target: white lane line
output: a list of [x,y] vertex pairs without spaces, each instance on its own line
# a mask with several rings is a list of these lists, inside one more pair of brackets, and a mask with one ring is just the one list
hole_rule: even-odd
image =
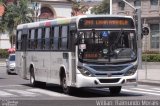
[[137,88],[131,88],[133,89],[142,91],[153,92],[160,92],[160,91],[151,90],[147,89]]
[[160,94],[148,92],[141,91],[137,91],[133,90],[135,91],[132,90],[122,89],[122,91],[127,92],[135,93],[146,94],[153,95],[160,96]]
[[70,95],[67,95],[59,93],[52,91],[50,91],[42,89],[28,89],[27,91],[40,93],[43,94],[56,97],[68,97]]
[[20,94],[22,96],[28,96],[33,97],[38,96],[40,95],[35,93],[22,90],[9,89],[4,89],[7,91],[14,93]]
[[24,86],[22,85],[3,85],[5,86],[0,86],[1,87],[15,87]]
[[16,97],[18,96],[4,91],[0,91],[0,97]]
[[151,88],[155,90],[160,90],[160,88]]

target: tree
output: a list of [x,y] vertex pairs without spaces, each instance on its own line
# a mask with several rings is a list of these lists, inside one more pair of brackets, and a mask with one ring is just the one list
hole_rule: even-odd
[[5,8],[5,5],[4,0],[0,0],[0,4],[1,8],[0,15],[1,19],[0,17],[0,33],[6,32],[5,31],[6,27],[5,29],[5,24],[2,20],[2,16]]
[[84,5],[83,5],[79,2],[74,2],[72,8],[72,14],[71,12],[72,16],[82,15],[86,13],[87,10],[88,12],[88,6]]
[[[2,21],[3,21],[5,26],[6,26],[7,31],[8,31],[10,36],[15,36],[15,32],[17,25],[25,23],[28,23],[33,21],[32,16],[35,13],[30,9],[28,7],[28,0],[20,0],[19,3],[19,5],[14,4],[8,5],[7,6],[5,10],[5,12],[3,16]],[[13,47],[13,42],[11,42],[11,47]],[[13,38],[15,37],[11,37],[9,38]],[[15,40],[11,40],[9,41],[13,41]]]
[[91,13],[98,14],[104,14],[108,13],[109,15],[110,7],[109,0],[103,0],[101,4],[99,5],[94,6],[91,10]]

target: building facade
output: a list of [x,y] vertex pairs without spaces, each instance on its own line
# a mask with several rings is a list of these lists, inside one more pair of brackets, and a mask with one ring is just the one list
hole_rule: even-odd
[[[144,36],[142,42],[142,47],[143,51],[156,51],[160,52],[160,0],[125,0],[135,7],[141,7],[141,13],[142,21],[142,25],[146,27],[149,27],[150,31],[149,35],[148,36]],[[133,16],[135,15],[135,11],[131,7],[120,0],[113,0],[112,11],[113,9],[113,14],[124,15]]]
[[[71,17],[72,6],[71,2],[70,2],[67,0],[28,0],[29,2],[29,8],[33,9],[35,14],[34,19],[35,17],[35,21],[39,21],[43,20],[59,18],[66,17]],[[9,39],[9,35],[7,34],[0,33],[0,49],[6,49],[11,48],[11,45]],[[18,4],[19,2],[19,0],[6,0],[5,2],[7,5],[15,3]],[[3,14],[1,13],[5,10],[4,9],[2,10],[1,6],[0,9],[0,13],[1,17]]]
[[10,43],[8,34],[4,33],[1,33],[0,36],[0,49],[6,49],[11,48],[11,43]]
[[30,3],[32,4],[29,6],[35,10],[35,16],[36,18],[41,20],[50,19],[65,17],[71,17],[72,6],[71,2],[70,2],[67,0],[31,0]]

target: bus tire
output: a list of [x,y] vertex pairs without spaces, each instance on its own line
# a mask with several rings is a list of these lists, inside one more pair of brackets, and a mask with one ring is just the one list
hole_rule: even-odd
[[62,84],[61,82],[62,86],[62,89],[65,94],[72,94],[74,89],[75,88],[73,88],[69,86],[67,86],[66,77],[66,75],[63,75],[62,78]]
[[118,95],[119,94],[121,90],[121,86],[117,86],[119,87],[109,87],[110,93],[112,95]]
[[46,83],[44,82],[40,82],[35,80],[34,68],[31,68],[30,73],[30,84],[34,87],[42,87],[42,88],[46,87]]

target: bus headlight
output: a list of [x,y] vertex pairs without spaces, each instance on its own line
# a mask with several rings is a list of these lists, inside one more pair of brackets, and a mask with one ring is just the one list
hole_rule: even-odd
[[137,69],[138,68],[134,68],[134,67],[130,69],[123,75],[128,76],[134,75]]
[[80,71],[82,75],[90,77],[91,77],[95,76],[87,69],[83,67],[79,66],[78,67],[79,72]]

